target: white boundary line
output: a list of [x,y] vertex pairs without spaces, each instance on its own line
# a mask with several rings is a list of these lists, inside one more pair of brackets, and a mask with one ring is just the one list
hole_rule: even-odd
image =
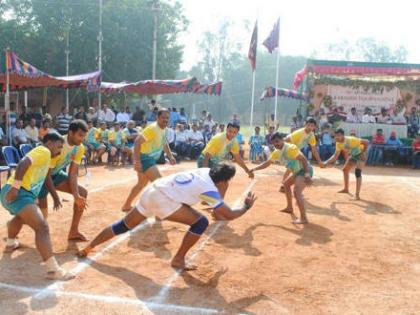
[[[171,276],[155,297],[150,298],[149,301],[162,302],[166,297],[172,285],[175,281],[181,274],[182,270],[178,270]],[[188,260],[192,262],[198,254],[216,233],[222,225],[223,226],[226,222],[224,221],[218,221],[214,226],[205,239],[200,242],[194,251],[193,251]],[[244,198],[256,183],[258,181],[254,178],[249,184],[241,195],[234,203],[233,207],[238,207]]]
[[168,304],[152,302],[144,302],[138,299],[128,298],[109,295],[103,295],[70,291],[54,290],[46,290],[41,288],[21,286],[3,283],[0,282],[0,288],[12,290],[23,293],[28,293],[32,295],[36,295],[42,291],[45,291],[42,298],[57,296],[64,296],[78,298],[80,299],[98,301],[108,303],[117,304],[136,305],[146,310],[153,309],[161,309],[171,311],[176,311],[186,313],[211,314],[220,312],[220,310],[209,308],[196,307],[173,304]]

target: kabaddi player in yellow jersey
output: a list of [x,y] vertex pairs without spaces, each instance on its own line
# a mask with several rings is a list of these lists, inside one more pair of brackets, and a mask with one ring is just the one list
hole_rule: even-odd
[[[60,155],[54,158],[55,162],[54,168],[50,169],[48,173],[44,184],[39,195],[39,206],[46,219],[48,215],[48,209],[47,196],[50,192],[54,202],[54,209],[57,210],[62,206],[56,190],[72,194],[74,199],[73,210],[73,216],[70,229],[68,236],[68,240],[75,241],[87,241],[83,234],[79,232],[79,224],[83,213],[87,205],[86,201],[87,195],[87,190],[78,184],[78,169],[85,152],[83,142],[88,131],[88,125],[82,120],[75,120],[70,123],[67,134],[64,138],[64,145]],[[66,167],[69,167],[68,172]]]
[[126,157],[130,155],[131,149],[125,146],[126,138],[126,134],[121,130],[121,126],[119,122],[113,122],[113,129],[109,130],[108,135],[108,139],[110,146],[110,151],[109,151],[111,158],[111,162],[118,165],[120,157],[121,155],[121,160],[122,164],[125,164]]
[[[305,127],[297,130],[288,135],[285,139],[286,142],[291,143],[295,145],[300,149],[302,149],[308,145],[310,145],[312,154],[317,161],[320,167],[324,167],[319,155],[316,144],[317,143],[314,132],[316,129],[317,124],[315,119],[309,116],[306,120]],[[286,164],[286,171],[283,177],[283,182],[286,181],[291,172],[290,167],[289,169]],[[280,190],[283,191],[283,185]]]
[[106,152],[106,148],[105,145],[101,144],[99,140],[100,138],[100,132],[97,128],[93,126],[93,122],[91,121],[87,121],[89,130],[86,138],[85,141],[86,146],[89,148],[91,156],[91,161],[95,164],[97,161],[102,160],[102,155]]
[[364,165],[366,158],[365,153],[368,148],[369,142],[366,140],[355,137],[349,136],[345,136],[345,133],[343,129],[338,129],[335,133],[336,146],[336,150],[335,154],[331,158],[324,162],[325,166],[332,164],[338,159],[342,151],[346,152],[348,156],[343,168],[344,182],[344,188],[338,193],[349,193],[349,174],[352,168],[355,167],[356,186],[356,190],[355,199],[360,201],[360,194],[362,182],[362,169]]
[[74,276],[59,266],[53,254],[52,246],[49,231],[48,224],[43,215],[37,206],[36,201],[47,174],[50,167],[54,167],[52,158],[59,155],[63,147],[64,140],[58,133],[50,132],[45,135],[42,140],[43,144],[33,149],[21,159],[17,166],[14,174],[9,179],[7,183],[1,190],[0,196],[3,207],[8,210],[13,217],[7,224],[8,235],[5,251],[11,252],[20,247],[17,237],[24,224],[30,226],[35,232],[35,238],[36,246],[45,264],[47,273],[47,278],[52,279],[68,280]]
[[156,165],[163,151],[165,152],[170,161],[171,165],[177,164],[175,158],[174,158],[167,142],[167,128],[169,121],[169,111],[163,108],[158,111],[157,117],[157,121],[146,127],[136,138],[133,153],[134,168],[137,173],[138,180],[136,185],[131,190],[122,208],[122,211],[126,212],[131,210],[133,201],[136,197],[147,184],[150,180],[152,182],[161,177],[161,175]]
[[281,161],[285,160],[288,168],[291,170],[292,175],[283,183],[287,200],[287,207],[281,212],[289,213],[294,217],[291,188],[294,184],[294,189],[293,191],[300,214],[300,219],[294,219],[294,224],[304,224],[308,223],[304,202],[303,191],[307,185],[310,185],[312,181],[313,171],[312,167],[309,163],[306,158],[296,145],[285,142],[282,135],[278,132],[272,135],[272,143],[275,148],[267,161],[252,169],[251,171],[253,172],[267,168],[276,161]]

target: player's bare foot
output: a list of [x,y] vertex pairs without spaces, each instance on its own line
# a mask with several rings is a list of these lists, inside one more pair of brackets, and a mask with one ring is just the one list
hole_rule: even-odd
[[303,218],[300,218],[295,220],[294,219],[293,224],[307,224],[308,222],[309,221],[305,218],[301,219]]
[[55,271],[47,273],[47,279],[54,280],[56,280],[67,281],[75,278],[75,274],[72,273],[62,268],[60,268]]
[[171,263],[171,266],[176,269],[179,269],[183,271],[187,271],[196,270],[197,268],[197,266],[190,264],[186,263],[184,259],[173,259]]
[[15,243],[11,245],[7,245],[4,250],[5,253],[11,253],[16,250],[20,247],[20,245],[19,241],[15,240]]
[[83,249],[79,251],[78,251],[76,255],[80,258],[84,258],[88,256],[88,254],[93,250],[91,249],[94,249],[89,246],[88,246]]
[[355,195],[353,199],[356,201],[361,200],[360,196],[359,195]]
[[343,189],[337,192],[340,193],[345,193],[349,194],[349,190],[347,189]]
[[282,185],[279,190],[279,192],[285,193],[285,189],[283,185]]
[[79,232],[70,232],[68,238],[69,241],[82,242],[86,242],[87,240],[87,239],[84,235]]
[[293,214],[293,208],[286,207],[286,208],[281,210],[279,211],[285,213],[289,214]]

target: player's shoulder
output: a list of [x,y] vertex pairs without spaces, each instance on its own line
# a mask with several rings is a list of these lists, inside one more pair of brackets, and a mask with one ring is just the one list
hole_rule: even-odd
[[51,152],[49,149],[42,145],[39,145],[30,151],[27,155],[28,156],[31,158],[37,157],[40,158],[51,158]]

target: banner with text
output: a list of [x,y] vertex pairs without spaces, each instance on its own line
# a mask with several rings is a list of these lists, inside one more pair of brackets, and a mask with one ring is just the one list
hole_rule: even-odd
[[382,107],[389,108],[395,105],[397,101],[400,97],[400,93],[399,89],[395,87],[391,89],[385,87],[378,91],[372,91],[372,89],[365,90],[365,88],[361,87],[356,88],[343,86],[328,85],[328,93],[331,97],[333,105],[338,107],[343,106],[345,112],[350,112],[351,107],[356,107],[358,112],[363,112],[365,107],[368,107],[372,109],[373,113],[379,113]]

